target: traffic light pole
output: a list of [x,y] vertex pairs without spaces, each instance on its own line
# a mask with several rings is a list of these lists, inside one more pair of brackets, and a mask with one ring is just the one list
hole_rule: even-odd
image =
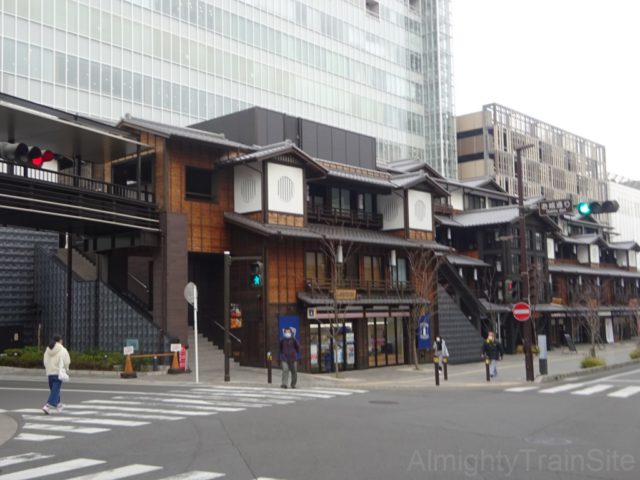
[[230,337],[230,267],[234,261],[261,261],[263,257],[255,256],[231,257],[230,251],[224,251],[224,283],[223,294],[224,298],[223,302],[224,314],[224,382],[230,382],[230,356],[231,352]]
[[[521,151],[535,146],[532,144],[516,147],[517,162],[516,163],[518,187],[519,221],[520,272],[522,286],[521,299],[529,299],[529,280],[526,244],[526,233],[524,203],[523,174]],[[528,320],[523,323],[524,337],[525,370],[527,381],[534,381],[534,373],[532,349],[532,329],[533,315]]]

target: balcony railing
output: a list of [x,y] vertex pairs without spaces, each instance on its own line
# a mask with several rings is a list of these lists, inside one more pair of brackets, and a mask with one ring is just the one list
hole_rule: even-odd
[[[389,295],[406,296],[415,294],[415,289],[412,283],[407,281],[396,282],[387,280],[377,280],[373,281],[354,279],[345,279],[340,281],[336,288],[339,289],[356,290],[357,293],[365,295]],[[322,293],[329,294],[333,291],[334,286],[330,280],[322,281],[318,281],[311,279],[307,279],[307,290],[313,293]]]
[[126,186],[109,183],[95,179],[72,175],[64,173],[30,167],[13,163],[0,159],[0,175],[11,175],[31,180],[47,182],[58,185],[62,185],[79,190],[95,193],[97,192],[132,200],[136,200],[147,203],[154,203],[154,194],[148,190],[146,185],[138,191],[138,189]]
[[309,221],[320,223],[335,224],[342,224],[350,226],[378,229],[382,228],[383,218],[381,214],[359,210],[342,209],[323,206],[316,206],[307,203],[307,217]]

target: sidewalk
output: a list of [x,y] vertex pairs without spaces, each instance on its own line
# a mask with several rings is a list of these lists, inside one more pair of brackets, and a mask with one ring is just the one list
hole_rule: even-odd
[[[416,371],[413,366],[404,365],[353,371],[340,372],[338,377],[333,374],[317,374],[299,373],[298,385],[302,388],[334,388],[389,389],[422,387],[435,388],[434,368],[432,364],[424,364]],[[478,353],[478,363],[448,366],[448,382],[440,374],[440,388],[500,387],[504,388],[525,382],[524,356],[520,354],[506,355],[498,365],[498,377],[486,383],[485,367]],[[171,375],[161,372],[139,372],[136,379],[121,379],[118,372],[74,371],[72,364],[70,384],[83,383],[97,383],[120,384],[132,386],[139,384],[172,385],[195,385],[195,373]],[[231,382],[225,384],[223,365],[199,365],[199,383],[207,385],[229,385],[263,387],[268,386],[266,369],[239,366],[232,361],[230,371]],[[593,369],[584,370],[580,368],[580,362],[590,349],[587,345],[579,345],[577,354],[558,349],[548,352],[548,376],[540,376],[538,357],[534,355],[534,369],[537,381],[552,381],[562,376],[583,374],[598,371]],[[608,345],[598,352],[598,356],[606,360],[608,368],[630,362],[629,353],[637,347],[638,339]],[[44,372],[39,370],[0,367],[0,380],[23,380],[40,382],[46,387]],[[272,386],[280,386],[280,370],[274,368]],[[192,359],[190,368],[195,368]]]

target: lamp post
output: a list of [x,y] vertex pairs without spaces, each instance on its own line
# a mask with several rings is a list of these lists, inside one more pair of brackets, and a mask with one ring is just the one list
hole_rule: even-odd
[[[529,295],[529,285],[528,266],[526,246],[526,233],[524,203],[523,170],[521,154],[523,150],[536,146],[533,144],[526,144],[515,148],[517,160],[516,161],[516,170],[518,186],[519,226],[520,267],[520,274],[522,286],[522,293],[521,298],[528,299]],[[532,350],[532,329],[533,315],[528,320],[523,323],[524,337],[525,370],[527,381],[534,381],[534,372]]]

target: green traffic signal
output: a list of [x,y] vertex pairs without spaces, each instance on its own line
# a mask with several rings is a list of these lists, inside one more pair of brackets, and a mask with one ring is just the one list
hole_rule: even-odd
[[586,216],[591,214],[592,210],[590,204],[587,202],[582,202],[577,205],[577,209],[580,214]]
[[252,274],[250,279],[252,287],[258,287],[262,286],[262,276],[259,274]]

